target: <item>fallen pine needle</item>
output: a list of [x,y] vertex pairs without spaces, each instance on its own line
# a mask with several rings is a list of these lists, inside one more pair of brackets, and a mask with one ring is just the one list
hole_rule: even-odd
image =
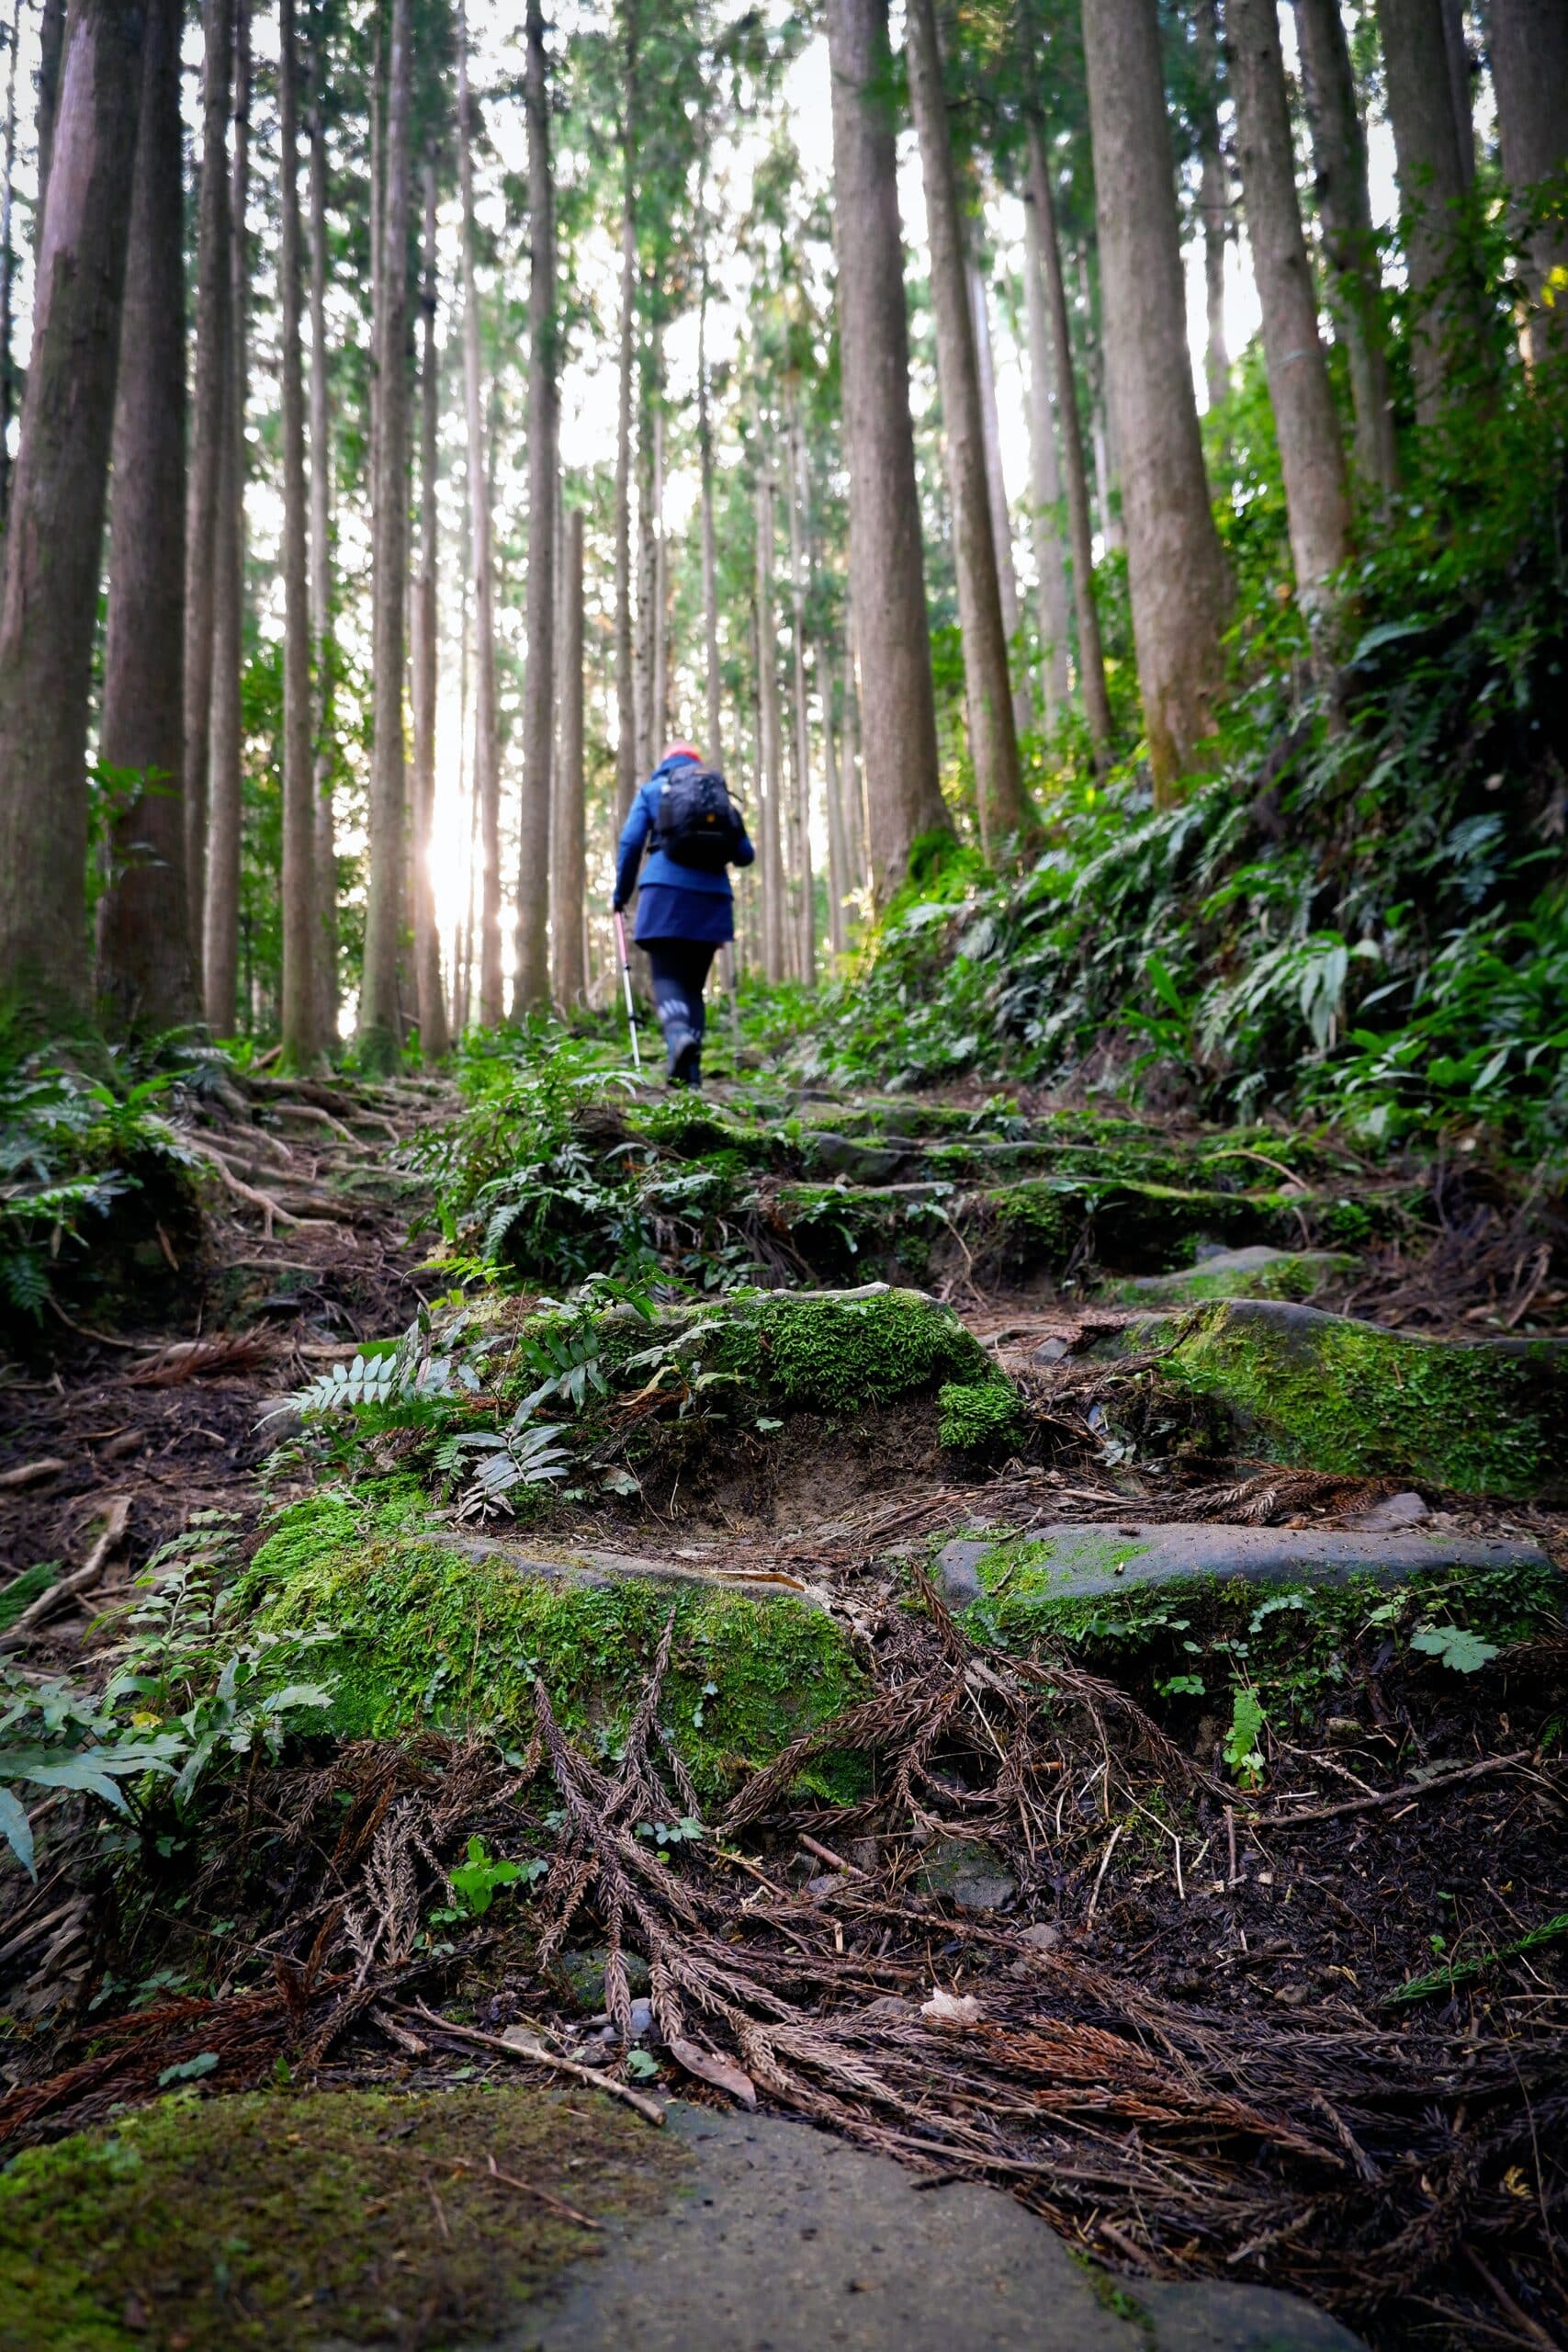
[[456,2023],[433,2011],[422,2000],[413,2006],[426,2022],[450,2036],[558,2071],[627,2103],[655,2126],[663,2126],[664,2110],[655,2099],[578,2063],[548,2052],[536,2042],[508,2040]]

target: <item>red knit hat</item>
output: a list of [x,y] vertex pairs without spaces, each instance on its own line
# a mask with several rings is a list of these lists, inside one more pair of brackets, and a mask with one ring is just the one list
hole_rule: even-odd
[[682,741],[668,744],[662,757],[661,765],[673,759],[686,759],[700,765],[702,756],[697,748],[689,743]]

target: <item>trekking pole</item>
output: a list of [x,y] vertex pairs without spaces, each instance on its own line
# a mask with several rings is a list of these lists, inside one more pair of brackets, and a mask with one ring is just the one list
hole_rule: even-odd
[[624,918],[617,909],[615,919],[625,990],[634,1068],[640,1074],[641,1064]]

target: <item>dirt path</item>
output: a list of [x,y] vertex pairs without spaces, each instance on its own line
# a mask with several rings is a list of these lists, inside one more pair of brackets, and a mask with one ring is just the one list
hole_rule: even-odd
[[[1392,1183],[1359,1247],[1332,1156],[1237,1187],[1225,1141],[1122,1132],[844,1097],[773,1114],[739,1092],[690,1129],[595,1112],[594,1151],[673,1258],[747,1247],[794,1280],[783,1295],[570,1310],[581,1378],[548,1405],[570,1453],[543,1516],[476,1515],[460,1498],[477,1463],[438,1431],[493,1430],[567,1342],[503,1290],[439,1313],[414,1352],[450,1408],[322,1423],[256,1476],[281,1431],[261,1411],[365,1340],[402,1332],[437,1288],[407,1227],[429,1204],[408,1151],[452,1098],[336,1093],[307,1146],[276,1105],[223,1129],[226,1206],[173,1317],[140,1331],[68,1332],[56,1364],[9,1382],[1,1471],[53,1464],[5,1491],[9,1568],[103,1554],[94,1583],[28,1634],[31,1670],[73,1668],[87,1625],[163,1543],[225,1511],[241,1538],[288,1529],[271,1624],[297,1573],[338,1631],[358,1713],[294,1762],[246,1770],[169,1870],[134,1893],[77,1830],[42,1836],[38,1888],[13,1882],[0,1935],[13,2044],[0,2132],[42,2141],[187,2077],[231,2093],[271,2082],[428,2094],[525,2070],[779,2109],[895,2160],[921,2185],[987,2181],[1119,2274],[1134,2301],[1082,2341],[1293,2342],[1275,2307],[1182,2305],[1207,2277],[1308,2296],[1380,2346],[1551,2342],[1562,2303],[1565,1798],[1560,1761],[1562,1510],[1551,1498],[1562,1360],[1529,1318],[1546,1271],[1517,1247],[1479,1303],[1421,1257]],[[442,2227],[388,2341],[465,2343]],[[730,1175],[694,1229],[691,1167],[705,1154]],[[846,2342],[907,2341],[866,2302]],[[132,2290],[177,2334],[184,2290]],[[540,2192],[572,2198],[565,2143]],[[747,2301],[712,2351],[751,2342]],[[1162,1583],[1173,1530],[1196,1563]],[[1458,1357],[1441,1333],[1492,1333]]]

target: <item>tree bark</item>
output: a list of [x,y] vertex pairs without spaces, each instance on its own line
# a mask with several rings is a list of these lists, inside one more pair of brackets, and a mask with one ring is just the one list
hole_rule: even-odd
[[796,909],[798,976],[808,987],[817,985],[815,894],[810,832],[811,796],[811,754],[806,651],[807,584],[803,508],[807,493],[796,388],[790,382],[788,430],[790,471],[789,529],[791,569],[792,662],[795,765],[796,859],[794,878],[799,896]]
[[1381,502],[1397,484],[1397,459],[1382,307],[1380,265],[1369,195],[1366,144],[1340,0],[1293,0],[1305,106],[1312,141],[1315,194],[1336,321],[1347,352],[1355,420],[1355,467],[1363,485]]
[[964,222],[953,156],[933,0],[907,0],[907,64],[910,96],[919,139],[927,215],[930,271],[964,660],[967,724],[982,848],[992,854],[1027,822],[1018,754],[996,539],[987,475],[980,387],[964,250]]
[[1446,406],[1449,381],[1464,343],[1479,329],[1479,306],[1456,240],[1467,183],[1449,65],[1440,0],[1376,0],[1413,305],[1412,352],[1417,420],[1426,425],[1437,421]]
[[1102,765],[1110,748],[1111,726],[1093,575],[1093,550],[1088,484],[1055,208],[1043,132],[1037,117],[1029,119],[1029,206],[1036,229],[1043,273],[1067,516],[1074,608],[1077,627],[1079,686],[1097,763]]
[[322,104],[325,66],[325,8],[316,0],[310,135],[310,293],[311,348],[310,395],[310,542],[311,652],[314,674],[314,827],[315,973],[318,999],[317,1035],[323,1050],[336,1044],[339,1023],[337,887],[333,792],[331,502],[332,472],[329,352],[326,323],[327,254],[326,155]]
[[1213,702],[1221,680],[1220,634],[1228,590],[1203,462],[1186,336],[1185,300],[1173,161],[1164,92],[1156,0],[1083,0],[1083,28],[1094,158],[1105,341],[1122,472],[1134,639],[1145,733],[1156,796],[1167,792],[1213,726]]
[[842,790],[851,885],[855,891],[863,888],[870,874],[870,833],[865,796],[863,765],[860,756],[859,699],[853,650],[852,614],[846,605],[842,671]]
[[1461,176],[1467,192],[1474,181],[1475,148],[1471,62],[1464,27],[1464,0],[1441,0],[1444,49],[1457,138],[1459,142]]
[[1015,733],[1021,735],[1032,729],[1033,717],[1027,663],[1019,648],[1021,615],[1011,523],[1001,458],[1000,430],[987,292],[980,264],[970,256],[966,272],[977,367],[987,492],[998,565],[998,585],[1012,692]]
[[847,944],[844,904],[850,888],[848,849],[833,713],[833,669],[829,647],[820,643],[818,648],[818,674],[821,683],[829,860],[829,945],[835,963],[844,955]]
[[785,899],[781,819],[783,784],[782,735],[773,606],[774,490],[769,457],[760,447],[756,502],[757,578],[756,614],[759,734],[759,793],[761,837],[759,845],[762,904],[762,961],[766,979],[776,984],[787,977]]
[[548,132],[548,92],[541,0],[527,0],[525,72],[530,243],[528,413],[529,500],[525,626],[527,649],[525,696],[518,911],[513,1013],[547,1008],[550,1001],[549,895],[551,775],[554,728],[555,521],[558,474],[558,368],[554,198]]
[[39,60],[37,79],[37,198],[35,209],[35,246],[41,233],[51,172],[59,101],[61,66],[66,29],[67,0],[42,0],[39,26]]
[[234,0],[233,153],[228,218],[228,338],[218,492],[213,538],[213,613],[207,881],[203,930],[203,992],[206,1021],[215,1035],[231,1036],[238,1027],[239,913],[243,821],[245,418],[248,388],[249,182],[249,116],[251,95],[251,0]]
[[154,1035],[197,1020],[198,1003],[186,889],[183,794],[183,643],[186,494],[184,217],[180,101],[180,0],[151,0],[147,12],[112,451],[114,489],[99,753],[107,768],[141,771],[145,785],[113,827],[110,878],[97,909],[97,990],[102,1017],[111,1035]]
[[1024,199],[1025,240],[1025,295],[1030,370],[1028,415],[1031,454],[1032,531],[1036,573],[1036,609],[1041,649],[1046,730],[1053,729],[1067,707],[1069,693],[1069,628],[1067,575],[1059,525],[1063,493],[1053,410],[1053,357],[1048,322],[1038,203],[1027,187]]
[[624,824],[637,788],[637,738],[633,631],[633,594],[630,515],[637,264],[637,230],[636,199],[638,18],[637,0],[626,0],[622,138],[623,167],[617,428],[615,493],[616,764],[616,825]]
[[698,446],[700,473],[702,575],[705,666],[706,758],[715,767],[723,768],[722,718],[722,674],[719,648],[716,520],[715,514],[713,440],[706,356],[706,323],[709,291],[705,241],[706,222],[705,193],[699,199],[699,232],[703,239],[701,251],[697,363]]
[[838,296],[850,501],[851,571],[863,685],[863,720],[873,891],[883,905],[904,877],[914,843],[927,833],[952,831],[940,789],[936,725],[908,386],[908,340],[896,176],[895,127],[886,94],[891,74],[886,0],[829,0],[827,17],[832,91],[834,192],[839,240]]
[[232,0],[204,0],[203,144],[197,220],[197,305],[186,534],[186,599],[184,635],[184,761],[186,878],[190,937],[199,965],[205,922],[217,517],[225,430],[231,288],[230,247],[228,124],[232,59]]
[[564,505],[560,537],[561,573],[559,599],[559,736],[551,836],[551,927],[554,1001],[563,1012],[580,1007],[586,1000],[587,978],[584,952],[585,854],[583,641],[583,511],[579,505]]
[[282,913],[283,944],[281,1028],[282,1058],[287,1067],[310,1069],[321,1060],[320,997],[315,968],[318,938],[310,676],[310,623],[308,500],[301,332],[302,294],[295,0],[279,0],[279,294],[282,412],[284,644]]
[[412,668],[414,735],[412,865],[414,974],[422,1055],[428,1064],[442,1061],[450,1048],[433,872],[438,673],[438,433],[440,392],[436,327],[438,302],[436,248],[436,161],[433,140],[423,157],[423,242],[421,297],[420,424],[420,568],[412,608],[414,616]]
[[1210,409],[1224,405],[1230,390],[1230,365],[1224,322],[1225,253],[1231,231],[1229,192],[1219,121],[1221,52],[1217,0],[1197,0],[1194,17],[1200,85],[1196,123],[1200,161],[1199,209],[1202,223],[1206,313],[1205,380]]
[[13,0],[7,74],[3,188],[0,192],[0,535],[4,531],[9,499],[11,463],[9,447],[10,427],[15,410],[16,372],[14,355],[14,181],[16,153],[17,96],[21,0]]
[[501,924],[499,710],[496,666],[493,544],[482,388],[479,304],[476,286],[473,173],[475,115],[468,81],[466,12],[459,5],[457,39],[458,147],[461,209],[467,460],[473,588],[474,691],[473,784],[479,811],[480,855],[479,928],[479,1023],[486,1029],[499,1025],[504,1012]]
[[637,457],[637,540],[634,660],[634,705],[637,780],[647,779],[659,758],[654,707],[655,628],[658,559],[657,545],[658,491],[655,444],[653,368],[650,352],[645,346],[639,368]]
[[1539,362],[1549,348],[1568,346],[1568,283],[1559,279],[1550,306],[1541,299],[1554,271],[1568,271],[1568,219],[1560,201],[1553,218],[1532,216],[1528,198],[1568,160],[1568,12],[1559,0],[1492,0],[1490,56],[1496,97],[1504,173],[1513,196],[1516,231],[1525,249],[1527,285],[1533,307],[1529,331],[1532,358]]
[[1228,46],[1244,204],[1261,311],[1266,366],[1284,480],[1288,522],[1298,600],[1318,653],[1329,652],[1330,582],[1350,551],[1350,510],[1348,477],[1326,361],[1318,335],[1316,299],[1297,198],[1292,127],[1279,31],[1277,0],[1228,0]]
[[405,603],[407,582],[408,298],[407,249],[410,187],[410,0],[392,0],[382,205],[383,244],[376,334],[376,371],[379,386],[373,514],[372,697],[373,735],[368,830],[368,881],[358,1039],[361,1066],[381,1072],[395,1068],[400,1049],[398,967],[404,913],[405,821],[404,722]]
[[45,1031],[75,1025],[86,1013],[91,975],[85,939],[85,876],[87,842],[86,754],[90,683],[120,322],[141,73],[142,13],[108,0],[76,0],[62,61],[50,192],[38,243],[33,334],[0,603],[0,991],[26,1023]]

